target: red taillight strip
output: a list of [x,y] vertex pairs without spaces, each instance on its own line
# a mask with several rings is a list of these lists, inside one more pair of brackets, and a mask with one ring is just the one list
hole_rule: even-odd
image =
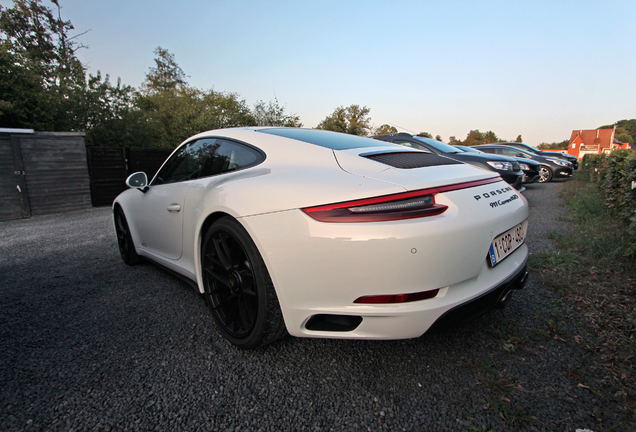
[[504,180],[499,176],[493,178],[482,180],[455,184],[451,185],[443,186],[435,188],[439,192],[445,192],[463,189],[466,189],[483,185],[488,184],[494,183]]
[[427,299],[436,297],[439,292],[438,288],[433,290],[420,292],[407,294],[385,295],[364,296],[355,300],[354,303],[365,304],[387,304],[404,303]]
[[[307,215],[316,220],[324,222],[340,222],[344,223],[388,221],[414,218],[437,215],[443,213],[448,207],[434,202],[434,194],[469,188],[497,182],[503,180],[499,177],[488,179],[461,183],[389,195],[377,197],[330,204],[302,209]],[[351,212],[349,208],[404,200],[422,196],[433,196],[433,204],[422,208],[403,211],[368,213],[362,214]]]

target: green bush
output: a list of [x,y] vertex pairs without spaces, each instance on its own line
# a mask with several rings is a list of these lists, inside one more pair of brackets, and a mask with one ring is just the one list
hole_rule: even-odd
[[584,170],[588,173],[590,180],[598,185],[604,193],[606,206],[614,210],[623,219],[629,224],[627,232],[629,236],[627,254],[636,257],[636,188],[632,188],[636,181],[636,153],[631,150],[617,150],[608,155],[586,155],[582,163]]
[[591,181],[598,184],[600,177],[600,171],[607,158],[607,154],[602,154],[594,155],[588,154],[584,156],[582,161],[582,165],[584,169],[588,174]]

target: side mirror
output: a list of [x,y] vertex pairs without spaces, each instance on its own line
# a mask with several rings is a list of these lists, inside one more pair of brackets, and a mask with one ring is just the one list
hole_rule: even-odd
[[131,188],[137,188],[144,192],[148,189],[148,182],[147,175],[143,172],[138,172],[130,175],[126,180],[126,185]]
[[524,155],[520,153],[519,153],[515,155],[517,156],[515,157],[522,157],[523,159]]

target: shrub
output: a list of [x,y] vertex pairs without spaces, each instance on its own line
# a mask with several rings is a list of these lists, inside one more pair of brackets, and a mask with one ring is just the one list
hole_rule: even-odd
[[629,236],[627,252],[628,255],[636,256],[636,188],[632,188],[636,183],[636,153],[631,150],[617,150],[608,155],[585,155],[582,164],[591,181],[597,184],[605,194],[605,205],[612,209],[624,220],[628,223],[627,232]]
[[607,158],[607,154],[602,154],[594,155],[588,154],[584,156],[582,161],[582,165],[585,171],[588,172],[590,180],[595,183],[598,183],[600,176],[600,172]]

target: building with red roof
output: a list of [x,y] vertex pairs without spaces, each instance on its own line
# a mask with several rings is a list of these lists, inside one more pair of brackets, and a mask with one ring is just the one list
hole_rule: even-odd
[[579,130],[573,130],[571,136],[567,152],[581,160],[587,154],[593,154],[610,153],[616,149],[632,149],[628,143],[623,143],[615,139],[615,134],[616,126],[611,129]]

